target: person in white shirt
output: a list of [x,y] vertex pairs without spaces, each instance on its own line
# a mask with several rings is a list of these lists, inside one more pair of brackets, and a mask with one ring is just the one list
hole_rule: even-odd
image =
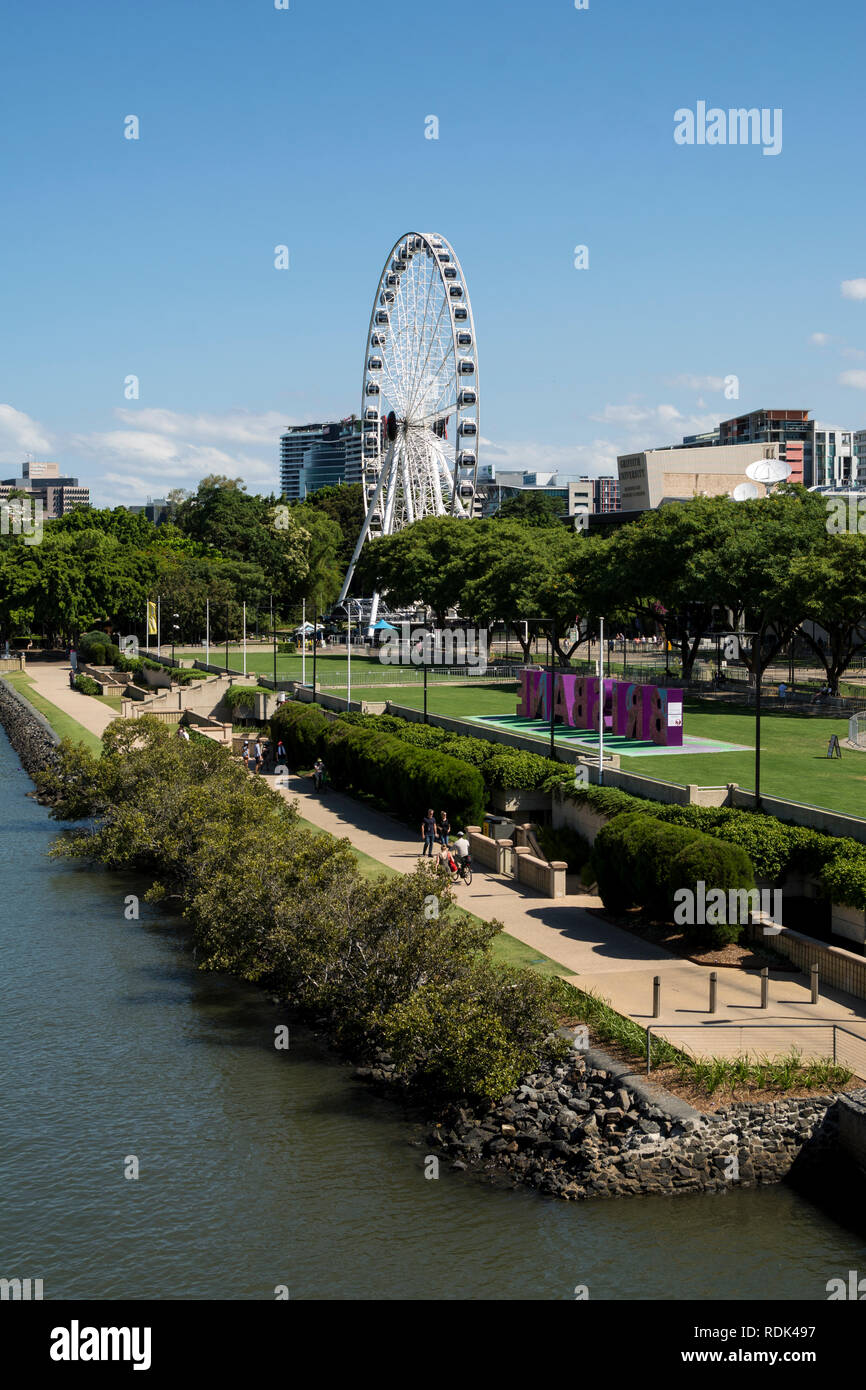
[[460,830],[457,838],[454,842],[452,848],[454,854],[461,866],[468,860],[470,853],[470,846],[464,830]]

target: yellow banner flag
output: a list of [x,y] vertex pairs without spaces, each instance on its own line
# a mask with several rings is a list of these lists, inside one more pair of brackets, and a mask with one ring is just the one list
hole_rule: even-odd
[[148,635],[157,635],[157,613],[156,602],[148,600],[147,609]]

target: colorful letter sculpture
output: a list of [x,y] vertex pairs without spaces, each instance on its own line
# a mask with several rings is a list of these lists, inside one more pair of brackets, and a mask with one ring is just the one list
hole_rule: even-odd
[[[604,731],[630,739],[653,742],[661,746],[681,747],[683,743],[683,713],[682,690],[608,679],[556,672],[553,684],[553,720],[574,729],[598,732],[599,723],[599,700],[604,699]],[[524,718],[550,720],[551,680],[549,671],[525,670],[521,674],[521,691],[517,713]]]

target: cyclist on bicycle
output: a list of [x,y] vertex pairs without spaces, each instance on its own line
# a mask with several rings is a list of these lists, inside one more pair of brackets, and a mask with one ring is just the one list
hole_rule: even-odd
[[460,830],[452,848],[454,855],[461,870],[469,864],[470,860],[470,845],[464,830]]

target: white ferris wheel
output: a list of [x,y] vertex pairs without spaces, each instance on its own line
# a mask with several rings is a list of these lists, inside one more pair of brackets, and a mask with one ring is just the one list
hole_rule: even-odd
[[[365,540],[390,534],[426,516],[472,516],[476,489],[479,433],[479,376],[474,322],[465,276],[450,243],[440,235],[408,232],[395,243],[381,272],[368,328],[362,390],[362,459],[366,514],[338,602],[344,603]],[[379,595],[373,595],[368,625],[376,622]]]

